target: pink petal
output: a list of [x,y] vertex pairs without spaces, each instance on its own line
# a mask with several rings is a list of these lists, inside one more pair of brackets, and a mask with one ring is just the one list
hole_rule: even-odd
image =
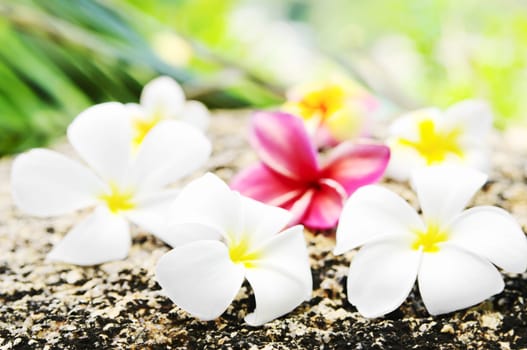
[[304,217],[305,217],[310,206],[315,192],[313,189],[309,189],[305,191],[298,196],[293,198],[287,202],[281,205],[281,207],[287,210],[292,214],[292,218],[288,225],[290,227],[303,222]]
[[374,96],[369,94],[365,94],[359,101],[367,113],[371,113],[380,108],[380,103],[378,99]]
[[298,181],[296,181],[277,173],[262,163],[260,163],[244,170],[235,176],[230,185],[232,189],[237,191],[246,196],[268,204],[280,207],[287,210],[292,214],[292,218],[287,227],[289,227],[302,222],[311,204],[315,190],[310,188],[308,184]]
[[335,181],[328,179],[320,181],[311,199],[311,203],[306,213],[301,222],[308,228],[317,229],[328,229],[336,226],[346,199],[347,199],[347,195],[343,187],[341,186]]
[[325,125],[320,125],[317,129],[313,138],[317,146],[317,147],[321,148],[328,147],[334,147],[339,144],[339,142],[331,133]]
[[236,175],[229,186],[243,195],[268,204],[277,206],[281,206],[288,202],[301,196],[304,191],[298,182],[286,177],[281,174],[277,173],[262,163],[247,168]]
[[317,153],[313,145],[301,119],[292,115],[281,112],[258,112],[253,115],[250,137],[251,144],[258,154],[260,158],[265,164],[276,172],[293,179],[308,181],[316,178],[318,171]]
[[360,187],[375,182],[381,178],[388,164],[390,156],[390,151],[388,147],[383,145],[367,144],[354,144],[346,142],[341,144],[332,151],[322,172],[322,177],[332,179],[339,183],[345,190],[348,196]]

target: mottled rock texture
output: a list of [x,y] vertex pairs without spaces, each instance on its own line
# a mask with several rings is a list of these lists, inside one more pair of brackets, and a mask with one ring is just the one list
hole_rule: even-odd
[[[0,163],[0,349],[216,349],[291,349],[437,349],[512,349],[527,348],[526,275],[506,275],[506,287],[504,292],[470,309],[432,318],[426,313],[416,289],[399,309],[381,319],[369,320],[362,318],[346,300],[346,275],[353,252],[337,257],[332,254],[334,243],[332,232],[306,233],[311,259],[314,283],[313,298],[289,314],[262,327],[252,328],[244,324],[243,316],[255,306],[249,285],[245,283],[235,301],[219,320],[202,323],[181,310],[163,295],[153,276],[156,261],[170,248],[149,234],[134,228],[132,247],[128,259],[92,267],[45,263],[45,255],[86,212],[50,219],[39,219],[25,216],[13,206],[10,196],[9,179],[11,159],[2,159]],[[524,133],[512,130],[507,136],[494,136],[493,172],[487,185],[476,197],[473,204],[493,204],[509,210],[526,230],[527,226],[526,143]],[[256,159],[245,140],[246,114],[220,113],[215,116],[209,133],[214,143],[214,155],[204,170],[213,171],[228,181],[235,172]],[[415,197],[406,184],[383,181],[414,204]],[[59,150],[71,153],[70,147],[61,145]]]

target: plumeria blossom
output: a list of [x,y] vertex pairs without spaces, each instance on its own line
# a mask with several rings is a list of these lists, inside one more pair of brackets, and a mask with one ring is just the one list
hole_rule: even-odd
[[396,194],[382,187],[373,185],[360,188],[346,203],[337,232],[335,253],[340,254],[351,249],[363,246],[352,259],[347,282],[348,299],[365,317],[377,317],[393,311],[403,303],[417,279],[421,296],[428,312],[434,316],[472,306],[503,290],[504,282],[495,265],[508,272],[523,273],[527,266],[527,240],[521,228],[509,213],[500,208],[491,206],[478,206],[462,211],[474,194],[486,182],[487,176],[479,171],[466,167],[444,165],[416,170],[411,182],[421,205],[423,214],[422,219],[409,204]]
[[444,164],[454,164],[465,165],[486,172],[488,168],[488,137],[492,127],[492,113],[489,107],[485,102],[476,100],[468,100],[457,103],[443,112],[435,108],[421,109],[402,116],[394,121],[390,129],[390,136],[387,142],[391,149],[392,155],[386,174],[400,181],[408,180],[413,171],[423,167]]
[[161,121],[173,119],[182,121],[190,124],[203,131],[208,126],[210,117],[208,110],[201,102],[195,101],[186,101],[185,95],[179,84],[173,79],[167,76],[161,76],[151,81],[144,86],[140,99],[140,104],[135,104],[131,103],[127,105],[131,112],[131,116],[134,127],[134,141],[136,145],[140,144],[151,129]]
[[164,224],[163,211],[175,197],[175,190],[164,189],[166,185],[195,170],[207,160],[211,149],[210,143],[200,131],[185,123],[177,121],[166,121],[158,124],[146,136],[138,148],[134,142],[134,130],[129,120],[129,111],[123,104],[111,102],[94,106],[81,113],[69,126],[67,133],[71,145],[88,166],[50,150],[35,149],[17,157],[13,164],[11,177],[13,197],[16,204],[23,212],[40,217],[58,216],[84,208],[95,207],[94,212],[72,229],[61,242],[56,245],[48,255],[48,260],[66,262],[81,265],[92,265],[126,257],[131,243],[128,221],[150,231]]
[[290,312],[302,302],[311,298],[312,280],[302,225],[295,226],[280,232],[290,220],[290,214],[285,210],[267,205],[242,196],[237,192],[231,191],[226,184],[214,175],[209,173],[187,185],[175,201],[172,208],[175,220],[166,229],[165,236],[174,249],[159,259],[156,274],[157,280],[171,300],[180,307],[201,320],[211,320],[220,316],[227,308],[237,294],[246,277],[255,294],[256,308],[253,313],[247,315],[245,319],[249,325],[258,326]]
[[236,175],[231,184],[232,188],[247,196],[262,202],[289,210],[293,215],[291,224],[302,223],[308,227],[318,229],[325,229],[335,227],[345,201],[357,188],[376,181],[382,176],[389,160],[389,150],[386,146],[374,144],[354,144],[346,141],[330,151],[326,159],[320,161],[316,149],[300,119],[292,115],[280,112],[258,112],[253,116],[250,134],[250,141],[262,162],[249,168]]
[[288,94],[288,101],[284,106],[284,110],[302,118],[310,135],[314,138],[317,146],[333,146],[343,141],[356,138],[363,133],[367,125],[367,115],[372,113],[378,106],[378,101],[369,93],[353,82],[341,79],[335,79],[327,82],[301,85],[292,89]]

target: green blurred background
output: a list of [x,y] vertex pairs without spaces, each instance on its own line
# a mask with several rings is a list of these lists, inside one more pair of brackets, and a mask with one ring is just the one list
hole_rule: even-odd
[[189,98],[199,99],[212,108],[266,107],[281,103],[288,86],[308,80],[320,79],[336,73],[348,75],[364,84],[394,111],[429,105],[445,106],[467,97],[482,97],[490,101],[497,116],[496,125],[500,128],[524,122],[527,104],[527,2],[507,0],[378,0],[360,1],[338,0],[321,1],[279,0],[163,0],[155,1],[133,0],[49,0],[0,0],[0,156],[45,144],[64,133],[65,127],[80,111],[92,104],[112,100],[127,102],[137,101],[143,84],[161,74],[171,75],[182,83]]

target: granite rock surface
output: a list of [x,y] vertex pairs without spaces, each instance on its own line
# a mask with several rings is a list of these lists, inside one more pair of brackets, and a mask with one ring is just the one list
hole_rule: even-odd
[[[246,282],[233,303],[220,319],[202,323],[177,307],[163,294],[153,276],[157,259],[171,248],[151,235],[138,229],[133,228],[133,244],[127,259],[91,267],[81,267],[45,261],[46,254],[87,211],[57,218],[41,219],[26,216],[14,207],[10,195],[9,176],[12,159],[1,159],[0,164],[0,349],[294,349],[514,349],[527,348],[527,275],[505,275],[506,286],[504,292],[470,309],[435,317],[428,315],[415,288],[401,307],[383,318],[369,320],[360,316],[346,298],[346,273],[354,252],[337,257],[332,254],[334,243],[333,232],[306,233],[311,261],[314,284],[313,298],[289,314],[262,327],[252,328],[244,323],[243,317],[254,308],[254,297]],[[505,136],[494,135],[493,171],[484,189],[475,198],[472,205],[497,205],[511,212],[526,231],[527,227],[527,151],[525,133],[512,131]],[[255,157],[245,141],[247,116],[237,113],[220,113],[214,117],[209,133],[214,143],[214,154],[204,171],[212,171],[228,181],[235,172],[254,161]],[[415,197],[407,185],[385,180],[385,184],[416,205]],[[73,153],[65,143],[54,148],[67,153]]]

